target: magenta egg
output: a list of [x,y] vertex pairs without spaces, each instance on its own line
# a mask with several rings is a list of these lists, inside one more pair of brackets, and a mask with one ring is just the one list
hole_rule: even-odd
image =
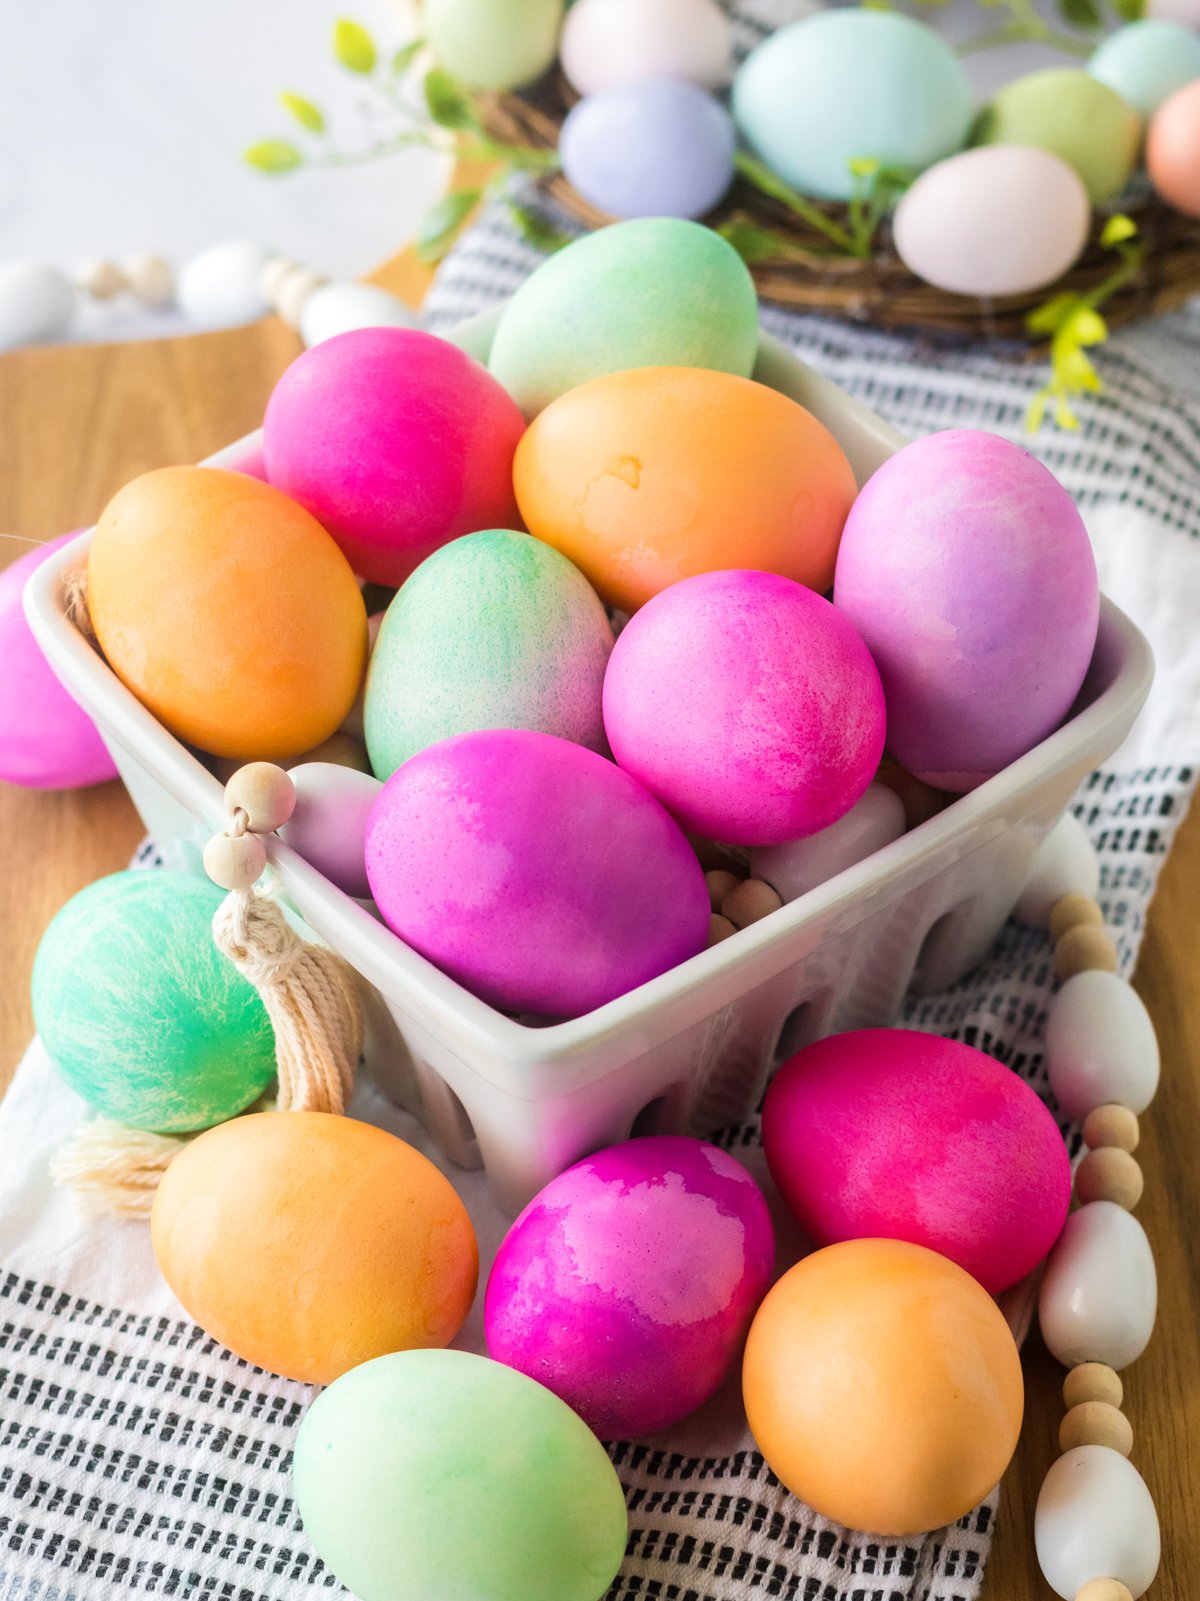
[[665,1136],[632,1140],[590,1156],[551,1181],[519,1216],[500,1247],[486,1286],[485,1325],[489,1354],[559,1394],[604,1440],[638,1436],[669,1426],[700,1406],[717,1390],[736,1357],[752,1316],[769,1286],[774,1260],[774,1237],[766,1201],[752,1178],[732,1156],[700,1140]]
[[959,1264],[993,1294],[1011,1286],[1035,1268],[1054,1244],[1066,1218],[1070,1195],[1069,1159],[1056,1122],[1034,1091],[1010,1069],[969,1045],[935,1035],[899,1029],[872,1029],[829,1037],[801,1051],[780,1068],[769,1088],[763,1111],[764,1147],[772,1176],[797,1219],[819,1246],[858,1238],[893,1238],[928,1247]]
[[25,553],[0,572],[0,780],[29,788],[70,789],[92,785],[118,776],[116,768],[91,717],[72,699],[52,670],[35,639],[23,612],[23,588],[37,567],[76,535],[69,533]]
[[869,480],[850,511],[837,556],[834,603],[856,626],[875,657],[888,703],[887,748],[917,777],[942,789],[966,792],[1035,746],[1060,724],[1080,690],[1094,647],[1100,610],[1097,573],[1086,529],[1070,496],[1045,467],[1013,443],[980,430],[951,430],[924,438],[899,451]]
[[726,843],[759,846],[795,839],[829,826],[853,806],[873,778],[883,751],[885,711],[880,679],[866,647],[847,618],[814,591],[780,575],[752,570],[725,570],[687,578],[662,591],[639,610],[620,634],[606,670],[603,697],[604,726],[617,762],[656,795],[688,830]]
[[269,481],[303,505],[335,538],[360,576],[394,588],[436,548],[461,535],[489,528],[520,526],[512,485],[512,457],[525,425],[521,412],[499,383],[477,361],[442,339],[410,328],[378,327],[347,331],[305,351],[283,374],[272,393],[264,419],[263,448]]
[[553,1017],[574,1016],[604,1004],[698,953],[706,943],[710,911],[704,874],[682,831],[652,796],[611,762],[571,741],[529,730],[483,730],[441,740],[406,760],[390,777],[373,805],[366,831],[366,873],[377,906],[392,931],[467,988],[500,1009]]

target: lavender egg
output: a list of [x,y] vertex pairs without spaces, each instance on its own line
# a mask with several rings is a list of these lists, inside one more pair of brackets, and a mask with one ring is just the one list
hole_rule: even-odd
[[568,113],[561,131],[559,150],[564,175],[588,203],[617,218],[662,217],[697,219],[712,210],[723,198],[734,178],[735,133],[731,116],[716,100],[695,85],[674,79],[661,78],[622,85],[584,98]]
[[485,1325],[488,1350],[495,1359],[528,1374],[567,1402],[603,1440],[639,1436],[670,1426],[700,1406],[717,1390],[736,1357],[752,1316],[770,1284],[775,1243],[766,1201],[752,1178],[732,1156],[699,1140],[666,1136],[632,1140],[587,1158],[550,1182],[520,1215],[501,1245],[486,1288]]
[[1098,578],[1086,529],[1067,491],[1030,454],[1000,437],[977,430],[950,430],[921,439],[898,452],[870,479],[850,511],[838,552],[834,604],[858,628],[878,667],[887,702],[887,747],[910,772],[939,789],[969,791],[1037,745],[1062,722],[1079,691],[1093,653],[1099,618]]

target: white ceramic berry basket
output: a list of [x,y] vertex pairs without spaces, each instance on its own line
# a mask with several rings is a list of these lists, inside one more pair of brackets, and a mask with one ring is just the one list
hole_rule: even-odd
[[[1105,601],[1092,665],[1074,713],[1061,729],[1000,774],[893,843],[778,911],[653,981],[583,1017],[549,1026],[527,1027],[484,1004],[400,941],[370,911],[341,892],[289,848],[270,838],[267,853],[281,895],[311,932],[344,955],[368,984],[368,1066],[387,1093],[419,1113],[449,1157],[465,1167],[484,1165],[500,1204],[514,1211],[554,1175],[589,1151],[637,1132],[709,1132],[753,1110],[774,1056],[832,1031],[892,1022],[907,990],[939,990],[975,965],[1019,896],[1034,851],[1084,777],[1123,741],[1148,691],[1154,666],[1146,640],[1115,606]],[[96,721],[149,831],[171,865],[199,872],[202,846],[225,825],[221,783],[124,688],[65,613],[63,577],[85,555],[91,536],[86,532],[37,570],[25,594],[28,619],[58,675]],[[845,449],[861,482],[905,442],[901,435],[764,334],[756,376],[800,400],[830,427]],[[495,313],[462,328],[456,338],[473,353],[485,356]],[[253,441],[245,440],[210,459],[213,466],[237,459]]]

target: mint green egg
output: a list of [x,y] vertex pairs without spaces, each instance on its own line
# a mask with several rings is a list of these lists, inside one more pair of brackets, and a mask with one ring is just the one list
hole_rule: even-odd
[[564,7],[563,0],[425,0],[423,11],[424,31],[440,64],[466,87],[502,91],[518,88],[539,78],[554,61]]
[[1140,138],[1140,116],[1120,94],[1081,68],[1053,68],[1026,75],[1002,87],[979,115],[973,134],[974,144],[1026,145],[1051,151],[1072,166],[1081,178],[1093,205],[1103,204],[1121,192],[1132,174]]
[[387,610],[373,651],[365,694],[365,736],[373,770],[383,780],[413,754],[450,735],[492,728],[536,730],[606,752],[602,715],[602,686],[613,637],[602,603],[578,569],[562,554],[524,532],[492,530],[461,536],[427,558],[404,583]]
[[348,1371],[315,1399],[298,1430],[293,1465],[295,1497],[306,1534],[327,1568],[361,1601],[600,1601],[621,1565],[628,1533],[624,1495],[612,1464],[596,1437],[563,1401],[524,1374],[480,1356],[452,1350],[415,1350],[380,1357]]
[[547,259],[518,290],[503,310],[491,347],[489,368],[530,419],[563,393],[594,377],[631,368],[665,365],[710,368],[748,378],[755,359],[758,331],[756,290],[746,265],[726,240],[698,223],[675,218],[644,218],[613,224],[576,240]]
[[1087,63],[1089,74],[1116,91],[1147,121],[1172,94],[1200,76],[1200,36],[1179,24],[1164,20],[1144,19],[1119,28],[1102,41]]
[[170,1134],[205,1129],[238,1114],[262,1094],[275,1074],[274,1033],[260,997],[215,945],[210,924],[225,894],[208,882],[175,871],[127,871],[101,879],[74,896],[55,916],[42,938],[34,964],[31,995],[37,1029],[51,1059],[71,1087],[98,1112],[134,1127]]

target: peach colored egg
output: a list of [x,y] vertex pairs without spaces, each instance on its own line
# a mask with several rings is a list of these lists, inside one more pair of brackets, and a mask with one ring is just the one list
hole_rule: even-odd
[[1151,120],[1147,137],[1145,156],[1148,173],[1155,190],[1168,205],[1188,216],[1200,218],[1200,78],[1175,92],[1160,108]]

